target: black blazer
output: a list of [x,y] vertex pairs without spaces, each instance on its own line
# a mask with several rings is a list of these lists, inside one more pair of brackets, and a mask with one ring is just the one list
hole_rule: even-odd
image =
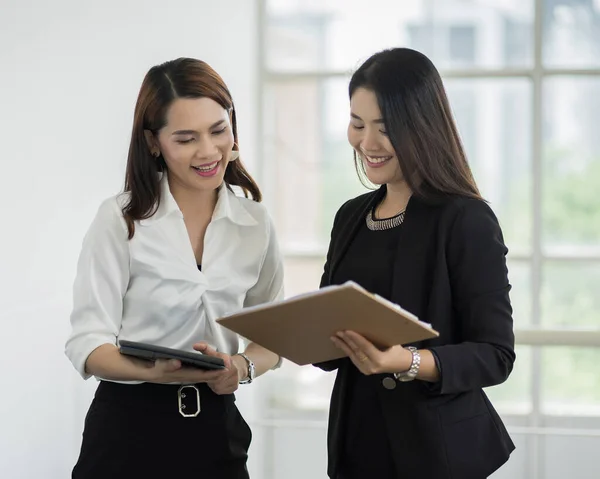
[[[503,424],[482,389],[505,382],[515,362],[513,325],[505,256],[507,252],[500,227],[494,214],[484,201],[455,196],[427,203],[413,196],[409,202],[399,239],[394,268],[391,300],[431,324],[440,334],[439,338],[414,344],[419,348],[433,350],[439,361],[442,381],[432,384],[417,380],[405,383],[397,382],[394,390],[379,387],[379,396],[398,477],[422,477],[428,479],[483,479],[506,462],[514,446]],[[386,186],[346,202],[336,214],[321,287],[331,284],[333,275],[369,209],[383,198]],[[328,440],[328,475],[337,478],[348,383],[348,372],[354,367],[348,358],[317,364],[324,370],[338,370],[330,405]]]

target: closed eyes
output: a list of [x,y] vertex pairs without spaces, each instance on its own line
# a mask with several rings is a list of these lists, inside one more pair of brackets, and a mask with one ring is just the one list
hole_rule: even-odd
[[[175,141],[179,144],[188,144],[194,141],[196,141],[196,137],[192,137],[188,138],[178,139]],[[220,135],[226,132],[226,131],[228,127],[226,126],[221,129],[216,131],[211,132],[211,135],[216,136]]]

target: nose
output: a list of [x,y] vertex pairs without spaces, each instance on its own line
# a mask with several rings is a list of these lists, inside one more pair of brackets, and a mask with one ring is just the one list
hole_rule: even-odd
[[211,137],[205,137],[200,139],[198,143],[197,154],[200,158],[210,158],[215,156],[219,151],[217,147],[213,141]]
[[381,150],[379,140],[376,133],[369,129],[365,128],[364,135],[361,140],[360,145],[363,152],[368,153],[375,153]]

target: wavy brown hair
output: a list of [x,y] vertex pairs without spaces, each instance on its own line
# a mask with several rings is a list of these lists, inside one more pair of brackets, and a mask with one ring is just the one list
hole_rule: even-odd
[[[415,195],[424,199],[450,195],[459,195],[482,199],[466,158],[441,78],[433,63],[423,54],[407,48],[393,48],[376,53],[363,63],[353,75],[349,84],[350,99],[357,88],[365,88],[375,93],[388,135],[399,162],[404,179]],[[357,158],[355,152],[355,164],[361,180],[367,187],[365,167]]]
[[[238,149],[238,139],[235,107],[230,93],[222,78],[204,61],[188,58],[181,58],[152,67],[144,77],[135,108],[132,133],[127,162],[124,191],[130,195],[122,210],[127,226],[130,240],[135,232],[134,221],[149,218],[155,213],[160,203],[160,181],[158,173],[166,170],[166,165],[162,157],[157,158],[153,157],[145,139],[144,130],[150,130],[155,136],[166,124],[166,114],[173,101],[179,98],[210,98],[230,113],[232,129],[234,137],[234,149]],[[251,196],[254,201],[260,202],[262,197],[259,187],[239,159],[228,163],[223,180],[229,189],[233,186],[239,186],[247,197]]]

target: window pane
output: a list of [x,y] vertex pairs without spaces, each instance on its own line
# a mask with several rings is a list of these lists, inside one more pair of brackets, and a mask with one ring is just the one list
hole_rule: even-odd
[[591,328],[596,329],[600,328],[600,261],[593,262],[573,261],[546,261],[543,268],[541,305],[542,309],[542,325],[549,328],[568,328],[572,329]]
[[445,81],[450,101],[469,160],[479,187],[483,195],[490,203],[500,220],[506,242],[511,253],[526,253],[530,251],[531,225],[530,165],[531,161],[531,85],[527,80],[515,79],[492,80],[486,79],[449,79]]
[[527,261],[517,261],[509,259],[507,263],[509,274],[509,280],[512,286],[510,294],[511,303],[513,308],[513,315],[515,328],[526,328],[532,325],[531,316],[531,264]]
[[598,477],[598,452],[600,449],[600,437],[596,436],[585,437],[557,435],[549,435],[541,437],[541,450],[543,454],[544,474],[544,479],[563,479],[566,477],[573,477],[579,479],[593,479]]
[[323,254],[327,248],[334,215],[343,202],[367,190],[360,184],[354,167],[352,150],[347,141],[346,134],[349,117],[349,102],[347,94],[348,79],[334,79],[322,81],[316,79],[267,84],[266,90],[265,123],[267,157],[272,159],[265,168],[272,177],[270,196],[278,200],[271,208],[284,251],[317,251]]
[[600,184],[600,135],[598,135],[598,123],[600,107],[600,78],[561,78],[550,79],[545,86],[544,116],[545,120],[543,179],[543,242],[547,253],[560,253],[571,254],[589,251],[600,254],[600,196],[597,189]]
[[[351,149],[346,138],[349,110],[346,78],[322,80],[317,79],[297,80],[266,84],[265,122],[267,158],[274,158],[266,169],[274,189],[268,195],[278,200],[272,209],[284,251],[326,251],[334,214],[344,201],[366,191],[359,181],[354,168]],[[500,218],[506,242],[512,254],[529,252],[531,223],[530,182],[530,84],[525,80],[508,79],[498,80],[462,80],[448,79],[446,83],[452,107],[476,178],[483,194]]]
[[322,412],[328,410],[331,393],[336,374],[335,372],[325,372],[311,365],[301,367],[285,360],[282,366],[279,370],[269,374],[268,401],[268,412],[269,416],[278,415],[283,415],[287,412],[294,411],[307,411]]
[[509,378],[504,384],[486,389],[487,394],[500,415],[522,415],[530,413],[532,408],[531,393],[531,380],[532,348],[528,346],[517,346],[515,350],[517,355],[517,359],[515,363],[514,368]]
[[533,479],[530,473],[530,469],[529,465],[532,457],[535,450],[532,446],[533,441],[531,436],[524,435],[519,432],[513,432],[509,426],[508,430],[515,445],[516,449],[512,452],[508,461],[489,477],[489,479]]
[[600,348],[568,347],[543,347],[542,352],[542,413],[550,415],[575,416],[600,416],[600,376],[596,367],[600,362]]
[[[281,369],[269,375],[269,401],[272,411],[309,410],[324,410],[328,408],[331,391],[335,377],[335,373],[326,373],[312,367],[300,367],[286,361]],[[531,408],[529,395],[531,351],[529,347],[517,348],[518,360],[510,379],[503,385],[487,390],[502,413],[513,414],[523,414]],[[287,257],[284,265],[286,273],[285,286],[287,297],[313,290],[318,287],[325,260],[325,257]],[[515,323],[522,327],[530,321],[530,266],[528,262],[520,261],[509,261],[510,280],[513,285],[511,298],[515,312]]]
[[[330,396],[336,373],[326,373],[312,366],[300,367],[288,361],[284,361],[282,368],[267,375],[269,380],[268,395],[271,415],[293,410],[316,411],[326,411],[329,405]],[[285,280],[286,297],[292,296],[317,289],[322,274],[325,261],[325,257],[305,258],[289,258],[285,258],[284,266],[286,275]]]
[[600,67],[600,2],[596,1],[566,0],[544,0],[544,14],[543,20],[544,40],[543,44],[544,52],[544,61],[547,66],[558,67]]
[[532,61],[532,36],[533,0],[476,0],[462,1],[432,0],[372,0],[368,2],[355,0],[268,0],[266,46],[268,68],[274,71],[346,70],[355,68],[359,62],[378,50],[398,46],[412,47],[429,55],[439,68],[489,68],[530,66]]
[[294,296],[308,292],[313,291],[319,287],[320,281],[322,275],[325,262],[325,255],[321,256],[307,257],[289,257],[284,258],[285,279],[284,280],[285,293],[286,297]]

